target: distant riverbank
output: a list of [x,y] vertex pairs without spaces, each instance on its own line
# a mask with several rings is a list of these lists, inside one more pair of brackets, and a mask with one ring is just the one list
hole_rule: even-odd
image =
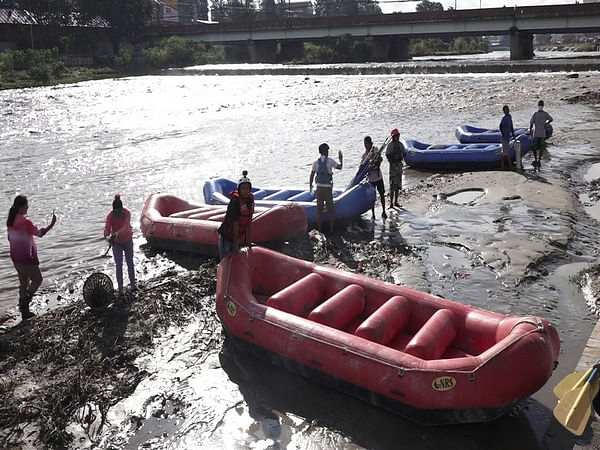
[[76,67],[67,68],[59,75],[47,81],[33,80],[26,71],[15,71],[8,74],[0,74],[0,90],[24,88],[74,83],[91,80],[156,74],[191,75],[374,75],[399,74],[502,73],[567,72],[600,71],[600,52],[538,52],[533,60],[514,61],[510,60],[508,51],[473,55],[437,56],[417,57],[405,62],[365,63],[300,64],[208,64],[164,69],[160,70],[146,66],[142,69],[138,67],[120,71],[110,67],[100,67],[96,68]]
[[600,71],[600,57],[591,59],[577,59],[514,61],[480,61],[476,62],[457,60],[411,61],[400,63],[331,64],[321,65],[270,65],[254,64],[198,66],[178,69],[167,69],[166,72],[180,75],[184,74],[213,75],[356,75],[399,74],[442,74],[465,73],[522,73],[545,72],[573,72]]

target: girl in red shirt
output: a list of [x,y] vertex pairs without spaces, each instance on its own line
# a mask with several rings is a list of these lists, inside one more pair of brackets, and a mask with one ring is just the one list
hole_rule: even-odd
[[119,294],[123,294],[123,254],[125,254],[131,290],[136,290],[135,273],[133,258],[133,246],[131,220],[131,214],[123,205],[119,194],[116,194],[112,204],[113,210],[107,215],[104,233],[104,238],[109,237],[112,243],[112,248],[116,266],[116,274]]

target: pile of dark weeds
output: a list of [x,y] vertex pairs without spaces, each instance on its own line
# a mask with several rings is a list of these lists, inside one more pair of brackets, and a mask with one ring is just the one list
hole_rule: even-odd
[[[153,338],[170,326],[187,324],[192,318],[204,321],[203,333],[220,334],[220,325],[214,309],[214,295],[216,288],[216,264],[208,262],[195,271],[185,275],[164,276],[139,285],[138,291],[117,300],[102,310],[92,310],[81,300],[69,306],[51,311],[16,327],[0,337],[0,399],[0,448],[18,448],[27,442],[35,447],[54,448],[66,448],[73,442],[74,437],[67,427],[78,422],[92,440],[105,423],[109,408],[132,393],[146,374],[135,366],[134,361],[138,356],[152,348]],[[212,351],[222,343],[220,338],[202,339],[206,352]]]
[[[137,385],[147,374],[135,366],[136,357],[153,350],[154,337],[160,337],[168,327],[187,324],[193,319],[201,321],[199,343],[206,354],[219,348],[222,344],[221,327],[214,308],[214,296],[216,289],[216,264],[209,260],[198,269],[185,275],[169,273],[139,285],[138,291],[123,298],[118,298],[105,309],[91,310],[82,299],[68,306],[48,312],[12,329],[0,337],[0,363],[3,368],[0,378],[0,448],[18,448],[26,444],[38,448],[66,448],[75,442],[70,424],[78,424],[92,442],[96,441],[106,423],[107,413],[112,406],[133,393]],[[281,250],[296,257],[390,281],[390,274],[403,256],[414,254],[410,247],[393,242],[376,240],[368,229],[355,226],[342,232],[325,235],[315,232]]]
[[306,260],[369,276],[383,281],[394,282],[392,273],[401,263],[401,259],[406,256],[417,257],[417,250],[401,240],[375,239],[372,232],[369,228],[368,222],[358,223],[348,227],[343,232],[327,233],[321,233],[316,230],[311,230],[305,238],[296,240],[287,248],[278,249],[289,255]]

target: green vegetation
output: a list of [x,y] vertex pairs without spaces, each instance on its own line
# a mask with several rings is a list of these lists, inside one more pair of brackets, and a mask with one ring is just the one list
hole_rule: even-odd
[[366,41],[359,39],[355,39],[348,35],[331,40],[331,42],[325,45],[319,45],[312,43],[304,43],[304,55],[299,62],[306,64],[323,64],[341,62],[363,62],[369,60],[370,50],[370,46]]
[[382,12],[378,4],[370,0],[315,0],[314,5],[315,14],[319,16],[338,16],[353,15],[376,14],[381,14]]
[[[353,38],[347,35],[332,40],[326,44],[304,43],[304,56],[300,59],[292,62],[308,64],[322,64],[342,62],[362,62],[369,61],[371,54],[370,44],[365,40]],[[482,38],[466,38],[460,37],[446,42],[440,39],[425,39],[411,40],[409,52],[411,56],[439,55],[482,53],[488,51],[488,43]]]
[[82,67],[65,67],[57,48],[52,49],[28,50],[6,50],[0,54],[0,89],[24,88],[63,83],[72,83],[87,80],[111,77],[116,75],[115,69],[107,67],[86,68]]
[[593,264],[586,268],[580,271],[576,274],[570,277],[570,281],[576,284],[581,285],[587,275],[597,278],[600,277],[600,264]]
[[459,54],[482,53],[488,51],[488,45],[487,41],[478,37],[467,38],[469,37],[459,37],[455,39],[447,41],[437,38],[411,40],[409,53],[413,56],[419,56],[453,54]]
[[65,67],[63,57],[57,48],[33,50],[7,50],[0,53],[0,89],[9,89],[69,83],[143,73],[158,69],[184,66],[194,64],[204,64],[225,61],[225,51],[223,47],[217,46],[207,49],[204,44],[196,44],[189,40],[174,35],[163,40],[155,46],[142,51],[142,55],[134,57],[127,49],[121,49],[118,54],[108,61],[104,61],[96,67]]
[[441,3],[437,2],[432,2],[428,0],[423,0],[417,4],[416,7],[416,12],[423,12],[440,11],[444,11],[443,5]]
[[224,52],[223,47],[217,46],[208,50],[204,44],[197,44],[188,39],[185,39],[178,36],[171,36],[171,37],[161,40],[158,45],[141,51],[144,58],[151,66],[158,68],[177,67],[187,66],[197,64],[206,64],[224,61]]

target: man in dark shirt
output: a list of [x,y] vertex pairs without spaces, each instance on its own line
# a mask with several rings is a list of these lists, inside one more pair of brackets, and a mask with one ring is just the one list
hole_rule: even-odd
[[511,135],[514,140],[515,134],[512,119],[508,105],[504,105],[503,108],[504,115],[501,121],[499,126],[502,137],[501,141],[502,145],[501,166],[501,170],[505,170],[504,169],[505,160],[507,160],[507,169],[510,169],[512,166],[510,143]]

